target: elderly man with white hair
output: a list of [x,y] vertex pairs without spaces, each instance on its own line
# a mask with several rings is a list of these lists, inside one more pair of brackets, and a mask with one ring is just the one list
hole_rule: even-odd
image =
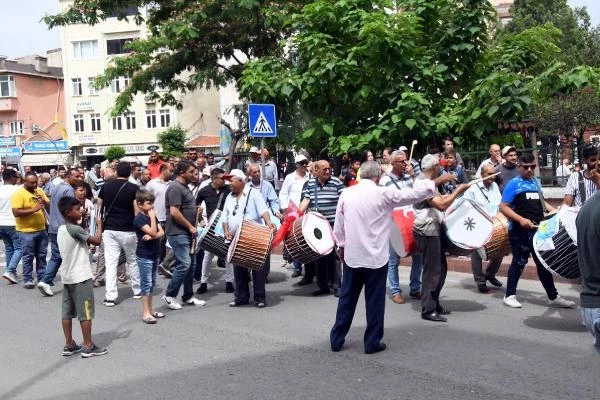
[[[242,170],[234,169],[223,178],[231,181],[231,193],[227,196],[223,210],[222,220],[225,239],[232,240],[237,230],[241,228],[244,219],[250,220],[259,223],[264,220],[265,224],[275,231],[275,227],[269,217],[268,208],[259,190],[246,185],[246,177]],[[235,295],[234,301],[229,303],[229,307],[238,307],[249,303],[250,296],[249,287],[249,273],[247,268],[240,266],[234,265]],[[263,267],[260,271],[252,270],[252,277],[255,306],[263,309],[266,305],[266,291],[265,287],[267,268]]]
[[[438,192],[436,196],[428,200],[415,204],[415,220],[413,229],[416,241],[422,253],[423,264],[422,309],[421,315],[423,319],[438,322],[447,322],[446,318],[442,316],[451,312],[441,306],[439,300],[440,293],[445,281],[447,270],[446,258],[441,239],[441,225],[443,218],[443,213],[454,201],[457,197],[469,188],[469,184],[460,184],[452,194],[442,195]],[[415,189],[428,186],[431,180],[440,178],[439,158],[434,155],[426,155],[421,162],[422,174],[417,177],[414,185]],[[457,179],[453,174],[445,174],[441,176],[445,182]]]
[[425,181],[419,188],[399,190],[391,187],[377,187],[381,172],[380,166],[375,161],[366,161],[361,166],[361,182],[342,192],[337,205],[334,232],[340,258],[343,264],[343,278],[340,298],[338,304],[335,323],[330,334],[330,343],[332,351],[340,351],[344,344],[346,336],[350,328],[361,291],[365,286],[365,295],[367,326],[364,337],[364,349],[367,354],[377,353],[386,349],[386,345],[381,342],[384,332],[385,286],[388,269],[389,245],[388,240],[392,223],[390,215],[394,208],[408,205],[431,198],[436,193],[435,186],[442,183],[442,179]]

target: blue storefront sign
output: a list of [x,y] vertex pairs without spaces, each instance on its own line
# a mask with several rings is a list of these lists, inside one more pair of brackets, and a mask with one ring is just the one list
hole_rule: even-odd
[[16,137],[13,136],[9,137],[4,136],[0,136],[0,146],[4,147],[9,146],[15,146],[16,144]]
[[45,141],[25,142],[22,144],[24,152],[43,152],[68,151],[68,142],[65,140],[57,140],[53,142],[51,141]]
[[19,157],[21,154],[21,149],[18,147],[11,147],[5,148],[7,147],[3,147],[1,148],[0,149],[0,155],[1,157],[5,157],[10,156],[8,157],[14,156]]

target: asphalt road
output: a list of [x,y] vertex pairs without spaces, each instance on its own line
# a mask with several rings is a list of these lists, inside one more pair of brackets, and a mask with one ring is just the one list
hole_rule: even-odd
[[[541,285],[538,281],[521,281],[518,294],[524,308],[515,310],[502,306],[502,291],[479,295],[469,275],[449,272],[442,303],[453,312],[447,325],[420,320],[420,304],[412,300],[401,306],[387,301],[385,340],[389,349],[376,355],[364,355],[362,341],[365,324],[364,302],[359,303],[354,324],[342,352],[331,353],[328,343],[328,334],[334,319],[337,300],[334,296],[315,298],[309,296],[314,287],[293,288],[290,272],[279,267],[280,256],[273,256],[271,282],[267,287],[268,308],[260,310],[253,307],[227,308],[233,296],[223,293],[222,269],[215,269],[209,292],[203,297],[208,303],[206,307],[186,307],[179,311],[166,310],[160,298],[168,281],[161,278],[155,302],[168,316],[152,327],[141,322],[141,306],[127,287],[120,287],[121,304],[111,309],[102,306],[103,288],[96,289],[96,317],[93,328],[96,343],[109,348],[109,355],[90,359],[61,356],[63,338],[60,322],[60,293],[52,298],[43,298],[38,290],[26,290],[21,286],[0,284],[0,305],[2,314],[0,329],[0,399],[312,399],[600,399],[600,355],[592,345],[592,337],[581,324],[578,310],[547,309]],[[578,302],[577,287],[559,283],[559,293]],[[407,283],[409,268],[401,268],[401,283]],[[79,342],[81,335],[76,324],[75,337]]]

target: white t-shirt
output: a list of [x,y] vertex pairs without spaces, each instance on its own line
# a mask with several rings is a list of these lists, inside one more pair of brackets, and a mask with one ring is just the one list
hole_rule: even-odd
[[87,241],[90,235],[80,226],[71,224],[64,224],[59,227],[57,235],[57,242],[62,260],[61,269],[61,275],[63,284],[76,284],[93,278],[90,260],[89,259],[89,248]]
[[15,218],[12,212],[11,201],[12,196],[18,188],[18,186],[5,184],[0,186],[0,226],[15,226]]

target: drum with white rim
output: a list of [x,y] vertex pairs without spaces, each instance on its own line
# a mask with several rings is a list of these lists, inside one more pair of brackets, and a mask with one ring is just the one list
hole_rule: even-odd
[[577,232],[575,224],[579,209],[574,207],[566,207],[562,206],[557,213],[540,222],[537,230],[533,237],[533,248],[535,256],[542,265],[553,274],[566,279],[576,279],[581,278],[577,255]]
[[199,237],[199,246],[204,250],[214,254],[220,258],[225,258],[227,255],[229,247],[229,243],[225,239],[221,220],[222,214],[222,210],[216,209],[211,216],[206,227],[202,231]]
[[493,221],[482,205],[473,200],[464,198],[459,198],[451,207],[447,209],[444,216],[442,233],[445,243],[445,250],[451,254],[462,256],[467,255],[483,246],[490,240],[493,230]]
[[263,268],[270,252],[274,231],[268,227],[257,223],[253,221],[245,219],[237,230],[228,250],[227,257],[227,262],[231,263],[236,266],[244,267],[252,270],[259,271]]
[[286,236],[284,244],[287,250],[295,261],[297,260],[305,264],[312,262],[319,258],[328,254],[334,249],[335,242],[331,226],[325,217],[317,212],[312,211],[306,213],[295,221],[290,231]]

